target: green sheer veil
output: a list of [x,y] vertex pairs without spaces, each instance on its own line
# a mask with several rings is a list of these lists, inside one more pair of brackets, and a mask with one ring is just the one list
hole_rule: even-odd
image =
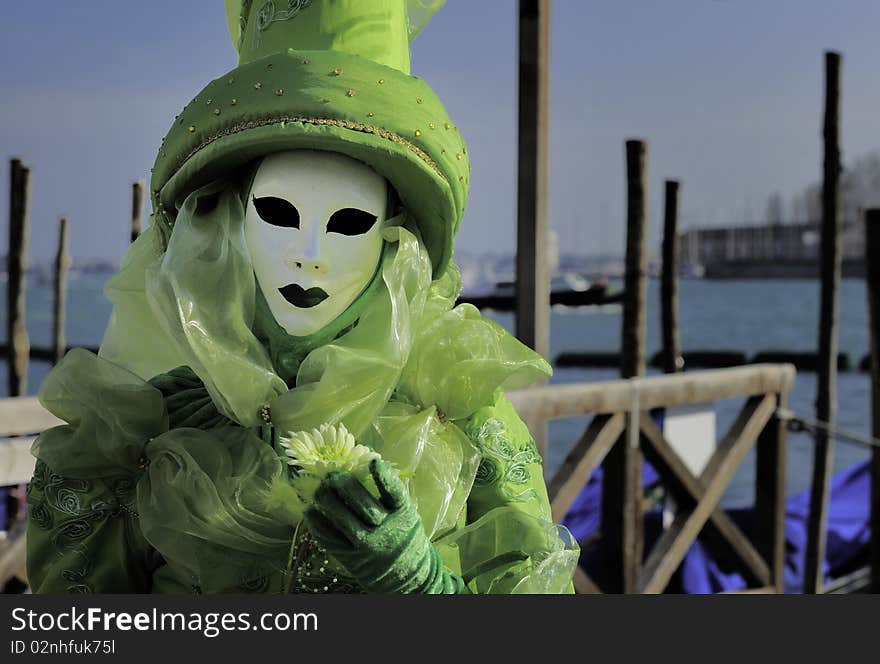
[[438,407],[452,419],[462,419],[490,401],[496,388],[514,389],[549,375],[547,363],[469,305],[452,308],[460,291],[460,277],[454,267],[434,282],[428,255],[405,211],[387,222],[383,234],[386,244],[376,282],[364,293],[370,298],[356,325],[340,337],[311,350],[298,367],[296,387],[289,389],[274,367],[266,348],[253,332],[258,290],[244,238],[244,210],[237,188],[222,180],[197,190],[184,201],[165,252],[152,226],[135,242],[105,292],[115,306],[99,354],[146,379],[184,363],[195,371],[224,415],[245,426],[259,426],[261,407],[270,405],[273,423],[289,430],[311,428],[326,422],[343,422],[356,435],[365,432],[394,392],[413,404]]

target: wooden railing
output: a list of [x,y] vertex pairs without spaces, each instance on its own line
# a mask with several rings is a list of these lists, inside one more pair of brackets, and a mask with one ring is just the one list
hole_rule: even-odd
[[35,397],[15,397],[0,399],[0,486],[11,486],[28,482],[33,474],[35,459],[30,453],[30,446],[37,434],[48,428],[65,423],[44,409]]
[[[30,481],[34,470],[35,460],[29,450],[36,435],[43,430],[64,423],[49,413],[41,406],[36,398],[30,397],[0,398],[0,488],[25,484]],[[26,572],[25,567],[26,551],[23,521],[13,525],[3,541],[0,541],[0,588],[4,587],[13,576],[26,582]]]
[[[578,592],[662,593],[698,536],[716,560],[732,564],[747,580],[750,592],[783,592],[786,427],[777,415],[777,408],[787,406],[787,397],[794,384],[795,370],[791,365],[757,365],[746,367],[604,382],[546,386],[510,393],[515,407],[532,430],[541,430],[548,419],[584,415],[595,416],[548,485],[554,519],[561,519],[598,466],[604,465],[600,545],[604,580],[602,589],[579,568],[574,583]],[[648,414],[652,409],[702,404],[745,396],[746,402],[701,474],[695,477]],[[750,540],[719,506],[720,499],[744,456],[756,446],[755,532]],[[642,473],[643,459],[651,462],[677,507],[675,517],[645,557]]]

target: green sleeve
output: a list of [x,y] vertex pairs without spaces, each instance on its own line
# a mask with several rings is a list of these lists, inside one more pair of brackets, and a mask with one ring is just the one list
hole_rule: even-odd
[[543,473],[542,460],[532,437],[510,402],[499,390],[493,405],[479,409],[469,420],[466,426],[466,432],[479,450],[482,456],[472,491],[468,500],[468,521],[472,523],[496,507],[510,506],[536,517],[551,520],[551,513]]
[[133,476],[88,480],[64,478],[56,474],[42,461],[38,460],[32,480],[28,488],[27,569],[29,583],[34,593],[150,593],[152,572],[163,562],[141,535],[133,505],[135,482]]
[[[543,474],[542,458],[528,429],[504,394],[498,390],[493,405],[478,410],[467,422],[466,431],[482,455],[473,488],[468,499],[467,518],[469,524],[497,515],[497,522],[510,531],[495,538],[498,543],[503,539],[516,542],[513,548],[480,546],[475,549],[484,553],[474,556],[467,564],[474,565],[465,575],[465,580],[473,589],[482,588],[490,592],[506,592],[531,573],[544,557],[552,551],[558,551],[563,542],[548,540],[548,528],[553,528],[551,510]],[[565,558],[558,568],[557,592],[572,593],[571,571],[577,559],[577,546],[569,544],[570,553],[557,555]],[[488,552],[496,554],[486,560]]]

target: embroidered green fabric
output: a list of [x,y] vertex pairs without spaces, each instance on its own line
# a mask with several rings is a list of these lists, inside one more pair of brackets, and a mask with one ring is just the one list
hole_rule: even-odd
[[[306,555],[301,524],[303,508],[288,484],[286,464],[259,433],[266,429],[263,412],[276,430],[289,432],[340,422],[396,468],[446,569],[465,578],[471,592],[560,592],[568,588],[578,555],[576,543],[549,521],[549,506],[533,441],[502,393],[549,375],[546,362],[468,305],[453,307],[461,285],[455,268],[432,282],[429,256],[404,213],[382,229],[386,243],[378,283],[355,326],[305,355],[292,388],[278,375],[265,348],[253,331],[257,288],[244,242],[242,202],[233,189],[218,182],[195,192],[183,203],[166,252],[152,228],[140,237],[106,290],[115,307],[99,356],[75,349],[48,375],[39,395],[46,408],[69,424],[45,431],[34,444],[34,455],[66,481],[101,481],[122,476],[134,487],[131,512],[102,513],[100,537],[83,540],[80,553],[99,567],[133,565],[148,582],[133,591],[272,592],[330,588],[335,577],[339,589],[348,589],[337,566],[323,565],[322,552]],[[31,516],[29,570],[35,590],[60,587],[57,576],[55,532],[40,527],[40,509]],[[168,378],[146,381],[169,372],[200,400],[206,391],[224,419],[214,427],[172,426],[193,423],[167,404]],[[111,582],[107,570],[94,574],[90,587],[97,592],[132,591],[131,581]],[[176,367],[189,367],[204,387],[198,388]],[[486,458],[497,465],[498,482],[491,481]],[[54,523],[58,508],[46,503]],[[108,537],[117,549],[105,553]]]
[[466,423],[466,433],[480,451],[481,459],[476,476],[471,498],[471,508],[481,515],[500,502],[509,503],[520,503],[535,516],[550,520],[550,514],[545,508],[549,503],[543,478],[542,459],[527,428],[517,416],[512,404],[499,392],[493,405],[479,409]]
[[139,531],[133,503],[135,483],[126,475],[103,479],[79,480],[65,478],[55,473],[42,461],[38,460],[27,493],[29,527],[27,542],[29,579],[33,592],[87,594],[95,592],[146,592],[150,587],[150,575],[162,562]]

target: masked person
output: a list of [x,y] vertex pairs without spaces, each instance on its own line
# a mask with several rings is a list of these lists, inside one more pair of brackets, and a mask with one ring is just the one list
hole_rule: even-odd
[[106,291],[115,306],[98,355],[73,349],[46,379],[39,396],[47,409],[69,423],[44,432],[33,445],[38,461],[29,489],[28,573],[34,592],[205,592],[550,593],[568,591],[578,552],[566,529],[552,524],[539,453],[503,392],[549,376],[547,363],[469,305],[454,306],[461,287],[451,250],[469,186],[467,147],[431,89],[409,73],[408,43],[440,3],[423,0],[232,0],[226,3],[240,66],[209,84],[178,116],[160,148],[152,178],[152,225],[133,245]]

